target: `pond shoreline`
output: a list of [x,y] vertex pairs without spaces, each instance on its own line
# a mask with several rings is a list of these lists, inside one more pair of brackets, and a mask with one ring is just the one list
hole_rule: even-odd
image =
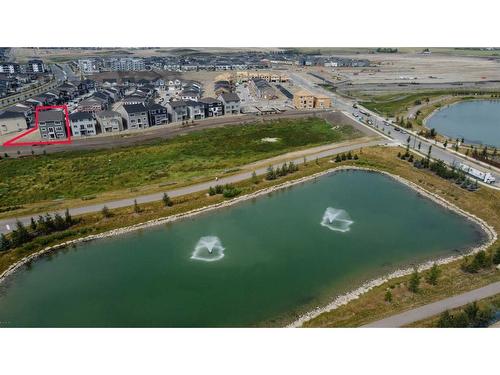
[[[468,250],[466,255],[472,254],[489,247],[497,238],[497,232],[483,220],[461,209],[435,194],[428,191],[416,184],[396,175],[377,169],[352,166],[338,166],[327,170],[286,182],[226,201],[206,206],[186,212],[155,219],[146,222],[112,230],[98,234],[86,236],[47,247],[20,260],[12,265],[0,275],[0,284],[22,267],[49,253],[77,244],[119,235],[164,224],[191,217],[207,212],[230,206],[299,184],[330,174],[343,171],[356,170],[383,174],[409,187],[418,193],[432,200],[443,207],[455,212],[478,225],[487,236],[487,240],[481,244]],[[307,312],[291,323],[287,327],[299,327],[305,322],[325,312],[333,310],[357,298],[361,295],[391,279],[407,275],[413,272],[413,268],[397,270],[389,274],[364,283],[359,287],[349,292],[335,297],[331,302],[326,305]],[[463,258],[463,254],[422,263],[418,267],[420,271],[430,268],[433,263],[444,264]]]

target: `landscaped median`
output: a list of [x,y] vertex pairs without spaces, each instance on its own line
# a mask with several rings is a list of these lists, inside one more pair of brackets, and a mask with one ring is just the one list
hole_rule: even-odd
[[[109,231],[118,234],[128,230],[127,227],[140,228],[142,224],[151,220],[156,224],[164,222],[168,216],[181,215],[190,211],[196,212],[210,205],[214,207],[237,201],[243,196],[260,194],[281,184],[294,181],[339,167],[354,166],[383,171],[401,177],[435,195],[437,199],[443,199],[483,220],[497,232],[500,228],[500,193],[489,189],[482,189],[472,193],[458,187],[426,170],[415,169],[407,162],[397,158],[398,148],[374,147],[352,151],[359,159],[334,162],[335,158],[327,158],[299,165],[299,169],[289,173],[283,173],[275,179],[255,178],[233,185],[241,193],[235,198],[225,198],[223,193],[210,195],[206,191],[172,199],[173,205],[169,206],[164,202],[157,202],[114,210],[110,210],[110,214],[97,213],[80,217],[79,222],[72,226],[66,238],[59,238],[43,246],[23,247],[8,251],[0,255],[0,273],[20,260],[45,248],[63,242],[70,246],[70,240],[82,237],[97,238]],[[500,279],[500,274],[492,268],[482,268],[473,273],[462,270],[462,260],[440,266],[440,273],[437,284],[433,285],[422,282],[415,291],[410,291],[408,287],[411,275],[392,280],[366,292],[347,304],[325,313],[306,323],[307,326],[355,326],[463,291],[475,288]],[[385,297],[389,289],[392,295],[390,301]]]

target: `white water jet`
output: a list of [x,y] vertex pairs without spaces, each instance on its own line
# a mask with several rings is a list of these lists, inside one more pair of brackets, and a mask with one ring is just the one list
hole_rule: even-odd
[[192,254],[191,259],[209,262],[218,261],[224,257],[224,249],[219,238],[215,236],[203,236],[198,241]]
[[348,214],[345,210],[328,207],[325,211],[322,220],[320,224],[324,226],[333,231],[346,232],[350,230],[350,226],[354,223]]

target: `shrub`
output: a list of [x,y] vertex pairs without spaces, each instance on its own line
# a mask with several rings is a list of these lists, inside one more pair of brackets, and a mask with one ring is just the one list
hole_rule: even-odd
[[495,252],[493,256],[492,262],[496,265],[500,264],[500,246]]
[[[169,207],[173,206],[173,202],[170,198],[167,193],[164,193],[162,199],[163,202],[165,207]],[[210,193],[210,188],[209,190],[209,195]]]
[[419,291],[420,281],[421,277],[417,269],[415,267],[414,271],[411,276],[408,284],[408,288],[411,292],[416,293]]
[[108,207],[106,205],[102,208],[101,213],[104,218],[109,218],[113,215],[112,214]]
[[392,292],[388,289],[385,294],[384,299],[387,302],[391,303],[393,299]]
[[436,285],[440,274],[441,274],[441,271],[435,262],[427,274],[426,281],[430,284],[435,286]]

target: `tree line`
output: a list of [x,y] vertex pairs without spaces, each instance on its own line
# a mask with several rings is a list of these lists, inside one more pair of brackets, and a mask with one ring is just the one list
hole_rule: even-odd
[[77,223],[78,221],[72,218],[67,208],[64,217],[57,213],[53,216],[47,213],[45,216],[40,215],[36,221],[32,216],[31,218],[29,226],[25,226],[19,219],[16,223],[16,228],[8,236],[4,234],[0,234],[0,251],[5,251],[19,247],[34,240],[35,238],[48,235],[65,230]]

